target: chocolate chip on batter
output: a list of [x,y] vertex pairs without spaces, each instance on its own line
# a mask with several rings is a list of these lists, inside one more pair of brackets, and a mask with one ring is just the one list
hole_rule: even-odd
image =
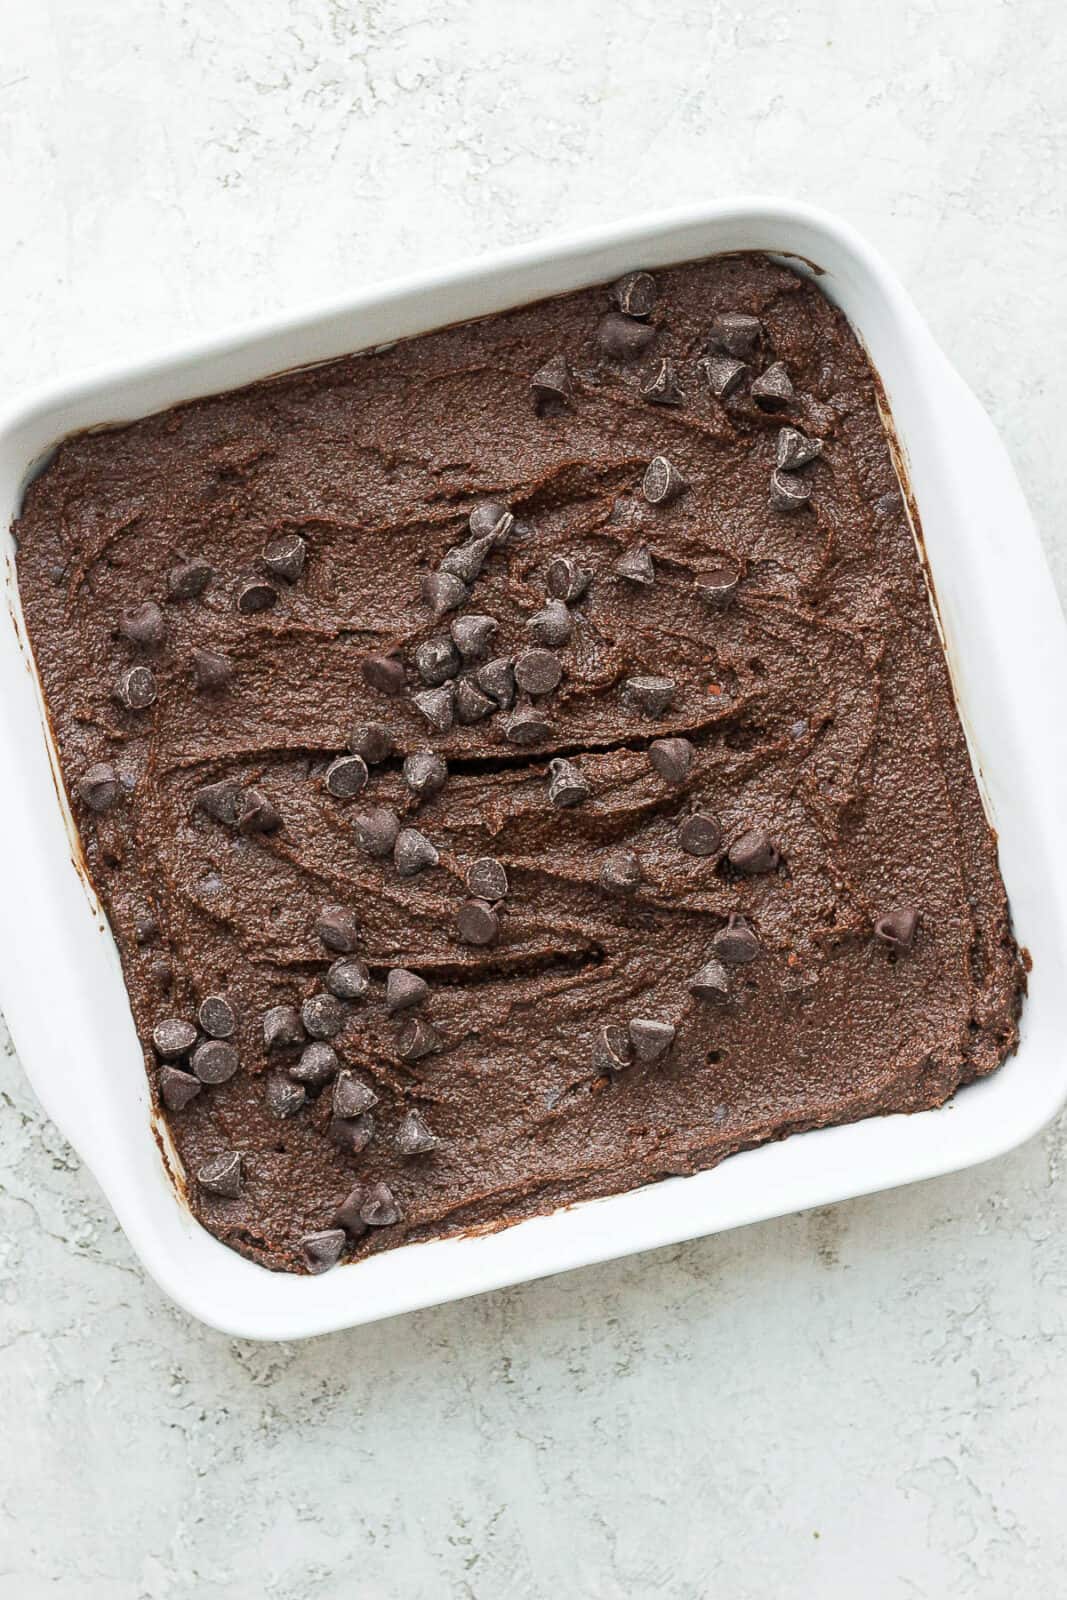
[[369,971],[363,962],[351,956],[342,956],[332,964],[325,975],[324,982],[327,989],[340,999],[352,1001],[364,998],[369,991],[370,983]]
[[238,826],[243,833],[248,834],[275,832],[282,824],[281,815],[272,802],[257,788],[250,788],[244,793],[238,819]]
[[676,1032],[674,1025],[657,1019],[637,1018],[630,1021],[628,1027],[629,1037],[637,1060],[642,1063],[649,1063],[659,1059],[668,1051],[674,1040]]
[[809,483],[794,474],[776,469],[771,474],[769,496],[771,505],[775,510],[788,513],[802,509],[810,500],[812,491]]
[[360,1116],[378,1104],[379,1096],[351,1070],[345,1069],[338,1073],[334,1083],[332,1098],[332,1108],[334,1116],[345,1119],[354,1118]]
[[557,656],[550,651],[533,646],[520,652],[514,662],[514,674],[516,683],[524,692],[534,696],[541,696],[551,693],[559,684],[562,674],[562,668]]
[[779,410],[788,405],[794,398],[794,388],[784,362],[778,361],[771,365],[755,379],[751,386],[750,393],[755,404],[762,410]]
[[723,1002],[729,998],[729,979],[726,969],[719,960],[712,959],[703,965],[688,981],[687,987],[694,996],[702,1001]]
[[728,312],[717,315],[713,320],[708,338],[708,345],[711,350],[723,352],[736,358],[749,358],[754,354],[763,330],[758,318],[742,313]]
[[694,579],[694,586],[701,600],[715,611],[725,610],[735,597],[740,583],[740,575],[735,569],[727,567],[716,567],[697,573]]
[[456,687],[455,710],[458,721],[463,725],[472,725],[493,714],[497,709],[495,701],[485,694],[470,679],[462,679]]
[[404,968],[394,968],[388,972],[386,982],[386,1006],[390,1013],[414,1008],[424,1003],[430,992],[428,983],[420,976]]
[[642,880],[640,861],[636,853],[625,849],[611,853],[604,861],[599,871],[599,882],[602,888],[612,893],[628,895],[634,892],[639,886]]
[[304,1000],[301,1006],[301,1019],[306,1032],[313,1040],[331,1040],[343,1030],[347,1020],[347,1012],[342,1002],[331,993],[317,993]]
[[422,580],[422,597],[430,608],[434,621],[440,621],[451,611],[457,610],[466,603],[470,596],[470,591],[467,585],[451,573],[439,571],[425,574]]
[[193,675],[195,687],[199,690],[210,692],[219,692],[229,688],[233,681],[234,671],[231,661],[225,655],[215,651],[199,648],[192,652]]
[[356,844],[363,853],[375,858],[383,858],[391,854],[400,828],[400,821],[395,811],[385,807],[370,807],[356,812],[352,818],[353,831]]
[[622,697],[628,708],[649,716],[660,716],[669,709],[674,699],[676,688],[674,681],[665,677],[648,675],[627,679],[622,686]]
[[442,1040],[434,1027],[423,1015],[415,1014],[407,1019],[402,1028],[397,1042],[397,1051],[401,1058],[408,1061],[419,1060],[442,1049]]
[[758,957],[761,951],[761,945],[755,933],[742,916],[731,912],[726,926],[715,935],[712,942],[717,955],[721,961],[732,964],[748,963]]
[[491,640],[498,630],[497,620],[489,615],[467,614],[453,620],[450,629],[454,643],[464,663],[469,664],[483,659],[487,653]]
[[369,1185],[364,1194],[360,1212],[362,1220],[370,1227],[381,1227],[394,1225],[401,1220],[401,1211],[389,1187],[383,1182],[379,1181]]
[[683,820],[679,826],[677,834],[677,841],[680,848],[688,854],[699,857],[707,857],[715,854],[719,848],[722,836],[721,827],[717,819],[708,813],[696,812]]
[[352,1119],[333,1118],[329,1125],[329,1136],[345,1153],[354,1156],[362,1153],[373,1140],[375,1132],[375,1121],[373,1115],[369,1112]]
[[338,1263],[343,1252],[347,1236],[342,1228],[318,1231],[304,1236],[300,1242],[301,1252],[309,1273],[317,1275],[328,1271]]
[[727,355],[715,355],[704,358],[698,365],[705,375],[710,392],[716,399],[724,399],[736,390],[750,369],[745,363]]
[[591,577],[590,572],[582,568],[572,558],[557,555],[550,563],[546,575],[546,586],[551,597],[571,605],[581,598],[588,588]]
[[267,1009],[263,1016],[263,1035],[265,1048],[268,1052],[274,1049],[293,1046],[304,1042],[305,1034],[299,1013],[296,1008],[290,1005],[277,1005]]
[[359,936],[359,925],[353,910],[339,905],[326,905],[319,911],[315,924],[315,933],[326,948],[340,954],[350,954],[356,949]]
[[643,382],[640,390],[642,397],[655,404],[678,406],[684,403],[686,396],[680,385],[674,363],[668,358],[661,358]]
[[466,875],[466,886],[471,896],[491,902],[502,900],[509,894],[509,882],[506,870],[502,863],[494,857],[487,856],[476,859],[468,868]]
[[614,1074],[624,1071],[632,1065],[634,1057],[633,1046],[626,1030],[619,1025],[609,1024],[599,1028],[595,1039],[593,1056],[594,1064],[598,1070]]
[[782,427],[778,433],[776,449],[776,467],[785,471],[794,471],[811,462],[821,453],[823,446],[822,440],[810,438],[798,429],[791,427]]
[[540,710],[527,703],[521,703],[502,726],[507,740],[512,743],[525,746],[541,742],[551,736],[551,725]]
[[356,723],[351,730],[347,743],[350,753],[359,757],[369,766],[379,764],[387,760],[393,752],[394,742],[391,734],[385,726],[379,723]]
[[439,638],[422,642],[414,652],[414,664],[422,682],[429,687],[439,687],[458,674],[461,664],[460,654],[451,638]]
[[234,1011],[227,999],[223,995],[210,994],[201,1001],[198,1011],[198,1021],[203,1032],[212,1038],[221,1040],[230,1038],[235,1030],[236,1022]]
[[185,1108],[201,1091],[201,1083],[195,1076],[170,1066],[166,1065],[161,1068],[159,1080],[160,1096],[168,1110],[179,1111]]
[[477,946],[489,946],[499,937],[500,923],[497,913],[488,902],[479,898],[472,898],[462,904],[457,914],[456,923],[458,937],[464,942]]
[[515,697],[515,684],[513,664],[508,657],[498,657],[476,670],[474,680],[479,689],[491,699],[501,710],[508,710],[513,705]]
[[489,538],[496,544],[500,544],[507,538],[513,527],[515,519],[508,505],[496,499],[486,499],[478,502],[473,506],[469,514],[469,526],[472,537],[476,539]]
[[549,405],[567,404],[573,396],[573,384],[569,366],[564,356],[559,355],[552,358],[531,376],[530,385],[538,411]]
[[307,553],[306,541],[299,535],[291,532],[280,536],[269,542],[262,552],[262,563],[271,574],[292,583],[299,578],[304,569]]
[[895,953],[907,953],[912,949],[919,922],[919,914],[915,909],[906,908],[899,910],[880,914],[875,918],[873,928],[875,938]]
[[527,619],[526,628],[538,644],[550,648],[561,648],[569,643],[573,632],[573,619],[565,604],[557,599],[549,599],[544,608]]
[[367,1226],[359,1215],[364,1193],[364,1185],[357,1183],[336,1210],[332,1220],[352,1238],[358,1238],[367,1232]]
[[656,303],[658,293],[655,279],[648,271],[636,270],[625,274],[612,285],[609,292],[619,311],[631,317],[643,318],[650,315]]
[[155,649],[163,643],[166,629],[162,611],[155,602],[147,601],[123,611],[119,620],[119,631],[127,640],[143,648]]
[[194,791],[193,802],[194,809],[199,809],[212,819],[231,826],[236,825],[242,809],[244,797],[239,785],[231,780],[222,780],[213,784],[203,786]]
[[289,1068],[290,1077],[299,1083],[312,1087],[322,1087],[338,1072],[340,1064],[338,1055],[333,1046],[323,1041],[315,1041],[305,1046],[297,1062]]
[[101,762],[91,765],[78,782],[78,794],[85,805],[94,813],[103,814],[112,808],[122,796],[122,786],[115,770],[110,764]]
[[239,1069],[239,1054],[232,1044],[222,1040],[210,1039],[199,1044],[192,1054],[191,1065],[196,1076],[203,1084],[216,1085],[229,1080]]
[[589,798],[591,791],[589,784],[579,769],[571,762],[562,758],[555,758],[549,764],[549,798],[552,804],[560,808],[568,808],[581,804]]
[[270,584],[261,580],[251,580],[244,583],[238,592],[237,607],[242,615],[251,615],[263,612],[273,607],[278,601],[278,591]]
[[402,768],[403,781],[418,799],[427,799],[438,793],[445,785],[448,775],[447,765],[443,758],[432,752],[421,751],[413,753],[405,758]]
[[405,1116],[398,1129],[396,1142],[399,1153],[406,1158],[430,1153],[437,1148],[440,1141],[432,1132],[423,1117],[417,1109],[412,1108]]
[[402,877],[412,877],[424,870],[439,865],[439,853],[432,843],[420,830],[413,828],[404,828],[398,834],[394,847],[394,862],[398,875]]
[[652,556],[647,543],[639,542],[624,552],[615,563],[614,570],[617,575],[639,585],[646,586],[653,584],[655,580],[655,574]]
[[274,1116],[280,1119],[284,1119],[294,1115],[301,1110],[306,1100],[306,1090],[301,1083],[296,1082],[284,1072],[274,1072],[269,1075],[266,1086],[265,1095],[267,1107]]
[[455,691],[453,685],[449,683],[438,688],[427,689],[413,694],[413,703],[433,730],[442,733],[447,733],[453,726],[455,710]]
[[117,697],[128,710],[143,710],[155,703],[158,692],[154,673],[147,666],[136,666],[127,670],[120,679],[117,690]]
[[195,558],[180,562],[170,569],[167,578],[167,598],[174,602],[181,602],[199,597],[205,590],[214,576],[213,568],[204,560]]
[[363,758],[357,755],[347,755],[336,758],[327,768],[325,776],[325,785],[328,792],[336,798],[349,798],[361,792],[367,784],[369,775],[367,766]]
[[684,782],[691,768],[694,755],[694,745],[685,737],[672,737],[653,741],[648,750],[649,761],[655,771],[669,783],[680,784]]
[[468,586],[472,585],[480,574],[486,560],[497,542],[496,535],[489,533],[481,537],[473,539],[449,549],[439,564],[439,571],[449,574]]
[[368,686],[382,693],[395,697],[404,691],[405,683],[404,667],[397,653],[387,654],[372,654],[364,657],[361,666],[362,675]]
[[664,455],[656,455],[649,464],[643,479],[642,490],[645,500],[652,505],[666,505],[679,497],[688,485],[680,471]]
[[765,834],[751,829],[729,847],[728,862],[736,869],[750,875],[768,874],[776,870],[780,859],[779,853],[773,842]]
[[619,312],[609,312],[601,320],[596,331],[596,342],[601,352],[610,359],[621,362],[636,361],[656,338],[656,329],[648,324],[634,319]]
[[187,1054],[196,1043],[197,1035],[195,1027],[183,1019],[168,1018],[161,1021],[153,1030],[152,1039],[155,1050],[165,1060],[172,1060]]
[[201,1188],[218,1197],[234,1199],[240,1195],[242,1183],[241,1156],[236,1152],[222,1152],[208,1159],[197,1171],[197,1180]]

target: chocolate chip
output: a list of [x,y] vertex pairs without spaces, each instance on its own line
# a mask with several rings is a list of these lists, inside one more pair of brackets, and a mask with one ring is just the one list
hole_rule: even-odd
[[778,361],[769,366],[751,385],[750,394],[755,404],[763,410],[778,410],[788,405],[794,399],[794,389],[784,362]]
[[725,355],[717,355],[704,358],[698,365],[705,375],[710,391],[715,398],[724,399],[736,390],[750,369],[745,363]]
[[368,766],[382,763],[392,754],[394,747],[393,738],[388,730],[381,723],[356,723],[351,730],[347,743],[349,751],[354,755],[359,756]]
[[694,586],[701,600],[716,611],[725,610],[734,598],[739,586],[740,576],[735,569],[724,567],[717,567],[698,573],[694,580]]
[[397,1149],[403,1157],[412,1157],[430,1153],[438,1147],[439,1140],[432,1132],[418,1110],[413,1108],[406,1115],[401,1123],[397,1133]]
[[339,1068],[339,1058],[333,1046],[323,1041],[315,1041],[304,1048],[297,1062],[289,1068],[290,1076],[297,1082],[313,1087],[321,1087],[335,1075]]
[[238,819],[238,827],[244,834],[267,833],[276,831],[282,824],[281,815],[271,801],[259,789],[251,788],[244,793]]
[[135,937],[139,945],[147,945],[155,938],[159,931],[159,925],[154,915],[150,911],[136,915],[134,926]]
[[422,580],[422,597],[431,610],[434,621],[439,621],[450,612],[459,608],[466,603],[470,596],[470,592],[466,584],[451,573],[438,571],[425,574]]
[[401,1220],[401,1211],[389,1187],[383,1182],[372,1183],[365,1191],[360,1211],[361,1218],[370,1227],[381,1227],[394,1225]]
[[755,933],[743,918],[738,913],[730,913],[726,927],[717,932],[712,942],[717,955],[724,963],[740,964],[752,961],[761,954],[761,946]]
[[550,599],[542,610],[536,613],[527,620],[526,628],[540,645],[551,648],[559,648],[569,644],[573,631],[573,620],[565,604],[560,600]]
[[520,652],[514,662],[514,673],[516,684],[529,695],[541,696],[551,693],[559,684],[562,674],[562,669],[558,657],[544,648],[533,647]]
[[240,1195],[242,1181],[241,1158],[238,1152],[224,1152],[212,1157],[199,1168],[197,1175],[198,1184],[209,1193],[224,1198],[234,1199]]
[[613,893],[628,895],[634,892],[643,880],[639,857],[632,851],[622,850],[613,853],[606,858],[601,866],[598,880],[602,888]]
[[487,653],[491,640],[498,630],[498,624],[495,618],[487,615],[469,614],[454,619],[450,629],[454,643],[464,663],[469,664],[482,659]]
[[342,956],[332,964],[325,975],[324,982],[327,989],[340,999],[351,1001],[362,999],[369,992],[370,982],[370,975],[364,963],[350,956]]
[[632,362],[640,357],[657,336],[654,327],[618,312],[609,312],[601,320],[596,331],[596,342],[601,352],[610,359],[621,362]]
[[400,822],[396,813],[387,807],[374,807],[361,810],[352,816],[353,832],[357,846],[363,853],[375,858],[383,858],[391,854],[400,828]]
[[359,926],[354,912],[349,908],[337,905],[328,905],[321,909],[315,922],[315,933],[326,948],[340,954],[350,954],[356,949],[359,936]]
[[641,542],[633,546],[623,553],[615,563],[614,570],[616,574],[634,583],[646,586],[653,584],[655,579],[654,565],[648,543]]
[[212,567],[204,560],[195,558],[177,563],[169,572],[167,578],[167,598],[174,602],[181,602],[199,597],[207,587],[214,575]]
[[763,330],[759,318],[741,313],[728,312],[717,315],[713,320],[708,339],[709,348],[737,358],[749,358],[754,354]]
[[375,1133],[375,1121],[372,1113],[366,1113],[353,1119],[333,1118],[329,1125],[329,1136],[344,1152],[352,1156],[359,1155],[371,1142]]
[[456,690],[455,707],[457,719],[462,725],[471,725],[493,714],[497,709],[495,701],[485,694],[469,679],[460,680]]
[[811,486],[804,480],[791,473],[776,469],[771,474],[769,495],[771,506],[776,510],[782,512],[792,512],[802,509],[811,498]]
[[468,868],[466,875],[466,886],[472,897],[492,902],[506,898],[509,892],[509,882],[506,870],[501,861],[489,856],[476,859]]
[[619,311],[631,317],[643,318],[651,314],[657,299],[657,286],[654,278],[647,271],[633,271],[626,274],[613,284],[609,292]]
[[305,1040],[305,1034],[299,1013],[294,1006],[287,1005],[277,1005],[267,1009],[263,1017],[263,1028],[264,1046],[267,1051],[299,1044]]
[[588,783],[578,768],[569,761],[562,758],[555,758],[549,764],[549,797],[552,804],[561,808],[569,808],[582,803],[589,798],[591,791]]
[[683,819],[678,829],[677,841],[680,848],[688,854],[699,857],[706,857],[716,854],[721,843],[722,834],[720,824],[716,818],[707,813],[697,812]]
[[311,1233],[303,1237],[300,1242],[301,1252],[309,1272],[316,1275],[328,1271],[337,1264],[342,1254],[346,1240],[345,1232],[339,1228]]
[[222,780],[213,784],[202,786],[194,792],[193,806],[215,820],[228,825],[236,826],[244,801],[244,797],[239,785],[231,780]]
[[657,1060],[667,1052],[674,1041],[676,1030],[672,1024],[653,1019],[639,1018],[630,1021],[628,1027],[629,1036],[637,1061],[646,1064]]
[[438,687],[458,674],[461,664],[459,652],[450,638],[438,638],[421,643],[414,652],[414,664],[422,682],[429,687]]
[[533,374],[530,380],[530,385],[538,410],[547,405],[566,404],[572,399],[573,387],[570,370],[566,359],[561,355],[552,358]]
[[509,710],[515,700],[515,684],[513,664],[509,658],[499,657],[487,663],[476,671],[474,680],[479,689],[491,699],[500,709]]
[[197,1032],[194,1026],[183,1019],[169,1018],[160,1022],[153,1030],[152,1039],[155,1050],[165,1060],[172,1060],[187,1054],[196,1043]]
[[410,1061],[421,1059],[442,1049],[441,1039],[433,1025],[423,1016],[417,1014],[408,1018],[401,1030],[396,1050],[402,1059]]
[[361,792],[366,786],[369,776],[367,765],[362,757],[357,755],[349,755],[336,758],[325,771],[325,787],[332,796],[339,798],[349,798]]
[[480,538],[472,539],[463,544],[450,548],[440,562],[439,570],[456,578],[467,586],[472,585],[480,574],[486,560],[496,544],[495,534],[489,533]]
[[511,531],[515,520],[508,505],[500,501],[492,499],[486,499],[475,503],[469,514],[469,526],[472,537],[476,539],[489,538],[496,544],[503,542]]
[[274,1072],[268,1077],[265,1094],[267,1107],[274,1116],[280,1119],[288,1118],[301,1110],[306,1100],[306,1091],[303,1085],[294,1081],[284,1072]]
[[346,1069],[339,1072],[334,1083],[332,1098],[332,1109],[335,1117],[346,1119],[359,1117],[378,1104],[379,1096],[350,1070]]
[[729,862],[735,869],[750,875],[766,874],[776,870],[780,859],[779,853],[773,842],[766,835],[753,830],[747,832],[730,847],[728,853]]
[[78,794],[85,805],[94,813],[103,814],[112,808],[122,796],[122,786],[115,770],[110,764],[100,762],[89,767],[78,782]]
[[546,576],[546,586],[551,596],[568,604],[573,604],[582,597],[588,588],[591,576],[590,572],[581,568],[571,557],[557,556],[550,562]]
[[345,1231],[351,1238],[358,1238],[367,1232],[367,1226],[359,1215],[364,1195],[364,1184],[356,1184],[334,1213],[333,1221]]
[[151,706],[157,698],[157,688],[154,674],[151,669],[145,666],[136,666],[126,671],[119,680],[117,696],[121,703],[129,710],[144,710]]
[[213,994],[203,998],[198,1010],[198,1018],[202,1031],[213,1039],[229,1039],[235,1030],[236,1020],[232,1006],[224,996]]
[[405,680],[403,665],[397,654],[373,654],[364,657],[361,666],[362,675],[368,686],[386,695],[395,696],[404,692]]
[[704,964],[688,981],[687,987],[694,996],[702,1001],[723,1002],[729,998],[729,979],[725,968],[720,961],[713,959]]
[[665,677],[653,676],[641,676],[625,680],[622,690],[624,703],[631,709],[649,716],[660,716],[669,709],[674,699],[676,688],[674,681]]
[[404,828],[398,834],[394,847],[394,861],[397,872],[402,877],[412,877],[424,870],[438,865],[439,853],[430,841],[420,830],[413,828]]
[[873,929],[875,938],[895,953],[908,953],[912,948],[918,927],[919,918],[917,910],[906,908],[897,911],[879,914],[875,919]]
[[463,903],[457,914],[456,924],[458,936],[462,941],[477,946],[488,946],[498,938],[500,930],[499,917],[491,905],[481,898],[472,898]]
[[270,584],[261,580],[251,580],[244,583],[238,592],[237,605],[239,612],[245,615],[251,615],[263,612],[273,607],[278,601],[278,591]]
[[165,636],[165,623],[162,611],[155,602],[147,601],[123,611],[118,624],[120,633],[132,643],[143,648],[156,648],[161,645]]
[[269,542],[262,552],[262,562],[270,573],[291,583],[297,581],[304,569],[307,552],[307,546],[303,538],[294,532],[280,536]]
[[165,1064],[160,1071],[159,1084],[161,1098],[165,1106],[172,1111],[180,1111],[201,1092],[201,1083],[195,1076]]
[[342,1002],[332,993],[317,993],[308,998],[301,1004],[301,1019],[306,1033],[314,1040],[331,1040],[343,1030],[347,1020],[347,1012]]
[[197,689],[210,692],[218,692],[227,689],[233,681],[234,671],[231,661],[224,654],[197,647],[192,654],[192,659],[194,683]]
[[425,1002],[430,992],[428,983],[422,977],[403,968],[394,968],[388,972],[386,982],[386,1008],[391,1012],[403,1011],[419,1006]]
[[674,363],[668,358],[661,358],[642,384],[640,391],[643,398],[655,404],[678,406],[683,404],[686,397],[679,383]]
[[150,974],[153,982],[163,993],[168,991],[172,988],[174,974],[170,962],[161,957],[153,961],[150,968]]
[[822,452],[823,442],[818,439],[812,439],[794,427],[784,427],[779,430],[776,449],[776,467],[785,471],[794,471],[813,461]]
[[453,725],[455,709],[455,689],[450,683],[441,687],[423,690],[413,695],[413,703],[434,731],[445,733],[449,731]]
[[197,1077],[202,1083],[210,1085],[220,1084],[230,1079],[239,1069],[239,1057],[236,1048],[224,1040],[210,1039],[198,1045],[191,1057],[191,1065]]
[[405,758],[402,768],[402,776],[409,789],[420,799],[427,799],[438,793],[444,786],[447,780],[448,770],[444,759],[432,752],[416,752]]
[[594,1044],[593,1061],[597,1069],[615,1074],[623,1071],[632,1065],[634,1053],[632,1044],[626,1030],[614,1023],[600,1027],[597,1033]]
[[540,711],[526,702],[518,706],[513,715],[502,724],[506,739],[512,743],[525,746],[541,742],[551,736],[551,725]]
[[647,503],[654,505],[666,505],[679,497],[688,485],[680,471],[664,455],[658,455],[652,459],[645,473],[642,486],[642,490]]
[[683,737],[673,737],[653,741],[648,752],[650,763],[656,772],[668,782],[674,784],[680,784],[684,782],[691,768],[694,755],[694,748],[691,742]]

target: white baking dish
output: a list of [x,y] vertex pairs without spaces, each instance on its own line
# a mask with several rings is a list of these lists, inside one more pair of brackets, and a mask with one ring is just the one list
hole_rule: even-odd
[[[1067,675],[1067,633],[1028,508],[990,422],[942,354],[895,276],[848,227],[805,206],[747,199],[622,224],[567,240],[504,251],[491,259],[362,293],[337,307],[285,318],[163,358],[53,389],[0,420],[0,517],[7,540],[7,603],[0,626],[0,741],[5,773],[0,802],[6,880],[0,930],[0,998],[26,1070],[45,1108],[93,1171],[145,1266],[165,1291],[193,1314],[227,1332],[268,1339],[306,1336],[964,1167],[1004,1152],[1038,1130],[1067,1099],[1067,863],[1061,843],[1067,808],[1067,722],[1061,710]],[[404,1247],[314,1279],[273,1274],[228,1251],[193,1220],[172,1184],[152,1131],[149,1093],[115,946],[83,878],[23,628],[8,528],[29,475],[56,442],[73,430],[130,419],[270,374],[612,278],[628,268],[659,266],[738,249],[766,250],[818,265],[820,287],[850,316],[884,383],[922,525],[959,700],[1000,849],[1018,937],[1035,961],[1019,1052],[1002,1070],[937,1111],[809,1133],[732,1158],[714,1171],[579,1205],[496,1233]]]

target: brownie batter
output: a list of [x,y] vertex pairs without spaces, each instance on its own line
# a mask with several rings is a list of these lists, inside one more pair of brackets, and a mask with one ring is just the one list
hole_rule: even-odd
[[132,425],[69,439],[30,488],[16,529],[21,599],[90,873],[111,920],[150,1077],[185,1167],[190,1206],[219,1239],[269,1267],[313,1271],[401,1243],[504,1223],[715,1164],[733,1152],[801,1129],[935,1106],[1013,1051],[1023,982],[1003,888],[879,411],[879,387],[846,322],[812,284],[760,256],[741,254],[627,279],[183,406]]

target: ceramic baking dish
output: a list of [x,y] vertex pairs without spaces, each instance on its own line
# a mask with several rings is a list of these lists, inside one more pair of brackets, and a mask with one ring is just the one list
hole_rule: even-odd
[[[30,1080],[47,1111],[93,1171],[145,1267],[173,1300],[218,1329],[249,1337],[294,1339],[969,1166],[1006,1151],[1039,1129],[1067,1099],[1067,863],[1060,840],[1067,809],[1067,723],[1061,708],[1067,673],[1067,632],[1027,505],[991,423],[939,349],[899,282],[869,246],[841,222],[807,207],[758,199],[714,204],[498,253],[493,258],[364,292],[326,310],[287,317],[168,356],[53,389],[0,420],[0,514],[7,541],[6,604],[0,624],[0,823],[6,878],[0,922],[0,1000]],[[769,250],[809,273],[850,318],[882,379],[922,532],[957,694],[1000,852],[1018,937],[1034,961],[1018,1054],[992,1077],[959,1093],[944,1109],[808,1133],[731,1158],[715,1170],[576,1206],[493,1233],[401,1247],[314,1279],[274,1274],[226,1249],[192,1219],[166,1169],[115,944],[78,866],[78,852],[21,619],[9,527],[28,479],[58,440],[74,430],[126,420],[275,373],[613,278],[632,266],[655,267],[740,249]]]

